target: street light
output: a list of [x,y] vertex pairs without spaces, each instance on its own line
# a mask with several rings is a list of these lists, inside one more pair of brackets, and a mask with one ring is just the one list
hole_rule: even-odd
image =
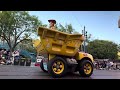
[[120,28],[120,19],[119,17],[118,24],[118,28]]
[[86,47],[86,43],[88,35],[87,34],[87,30],[86,32],[85,27],[84,25],[84,30],[82,30],[82,35],[84,35],[85,39],[83,43],[84,48],[83,49],[84,52],[87,52]]
[[86,41],[87,39],[87,32],[86,30],[85,35]]
[[84,35],[84,31],[82,29],[82,35]]

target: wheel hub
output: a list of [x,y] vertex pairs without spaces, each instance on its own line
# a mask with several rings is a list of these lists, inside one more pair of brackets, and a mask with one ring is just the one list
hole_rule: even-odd
[[91,65],[87,63],[84,67],[84,70],[86,74],[89,74],[91,71]]
[[58,65],[55,67],[58,69],[61,67]]
[[59,61],[57,61],[53,64],[53,68],[52,66],[54,73],[58,74],[62,73],[64,69],[64,65],[63,62]]

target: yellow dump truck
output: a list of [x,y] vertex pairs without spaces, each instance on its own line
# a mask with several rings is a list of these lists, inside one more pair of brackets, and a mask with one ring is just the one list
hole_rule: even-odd
[[39,51],[41,50],[39,50],[41,45],[41,41],[38,39],[34,40],[32,40],[33,46],[33,48],[34,46],[36,50],[38,55],[39,55]]
[[[69,72],[79,72],[81,76],[86,77],[88,77],[92,75],[93,71],[93,56],[87,53],[81,52],[79,50],[80,46],[84,40],[84,36],[81,34],[72,34],[64,33],[59,31],[46,28],[42,27],[39,27],[38,30],[38,34],[40,37],[40,41],[36,44],[36,48],[38,52],[39,53],[43,55],[43,56],[47,56],[47,60],[45,62],[44,59],[41,63],[41,69],[44,71],[49,73],[52,77],[57,78],[61,77],[68,73]],[[47,66],[44,66],[45,65]]]

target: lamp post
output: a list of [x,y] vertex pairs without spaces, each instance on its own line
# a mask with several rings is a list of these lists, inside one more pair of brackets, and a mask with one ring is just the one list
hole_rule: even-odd
[[118,28],[120,28],[120,18],[119,16],[118,24]]

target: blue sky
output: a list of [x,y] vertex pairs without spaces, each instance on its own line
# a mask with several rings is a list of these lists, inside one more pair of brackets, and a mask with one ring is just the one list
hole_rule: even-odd
[[54,19],[58,22],[56,23],[61,23],[63,25],[68,24],[72,24],[73,28],[77,31],[81,33],[83,28],[84,28],[85,25],[86,27],[86,31],[87,29],[88,33],[92,34],[92,38],[95,39],[109,40],[114,42],[118,44],[120,44],[120,28],[118,28],[118,20],[120,15],[120,11],[30,11],[28,12],[32,15],[34,15],[38,16],[39,20],[41,20],[43,24],[49,24],[48,21],[48,19]]

